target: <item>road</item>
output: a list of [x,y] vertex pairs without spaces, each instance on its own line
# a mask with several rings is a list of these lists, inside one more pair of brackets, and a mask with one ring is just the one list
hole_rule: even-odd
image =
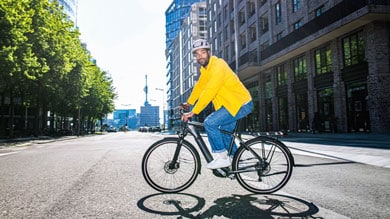
[[346,160],[300,154],[295,154],[296,165],[291,180],[281,191],[271,195],[262,195],[252,194],[240,187],[237,181],[216,177],[208,170],[202,167],[202,173],[190,188],[179,194],[161,194],[150,188],[142,178],[141,167],[141,159],[148,145],[165,136],[159,134],[131,132],[118,132],[47,143],[43,144],[37,142],[19,147],[9,147],[6,152],[0,154],[0,218],[390,218],[390,209],[388,203],[390,199],[389,183],[390,179],[390,169],[372,165],[361,164]]

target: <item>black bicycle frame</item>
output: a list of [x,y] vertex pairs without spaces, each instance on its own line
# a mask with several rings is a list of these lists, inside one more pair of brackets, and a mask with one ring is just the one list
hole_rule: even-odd
[[207,162],[211,162],[213,159],[213,158],[210,152],[207,147],[207,146],[202,137],[197,127],[202,127],[203,125],[202,123],[192,122],[188,122],[187,126],[187,130],[194,138],[194,139],[198,145]]

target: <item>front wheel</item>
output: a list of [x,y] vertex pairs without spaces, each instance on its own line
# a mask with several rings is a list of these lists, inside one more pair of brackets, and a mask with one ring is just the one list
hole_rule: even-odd
[[241,146],[237,151],[234,157],[232,165],[233,171],[235,171],[238,182],[247,190],[254,193],[267,194],[275,192],[282,188],[288,181],[292,173],[293,165],[293,158],[287,147],[281,142],[275,139],[267,137],[257,137],[246,142],[245,146]]
[[177,160],[173,161],[174,156],[178,146],[179,138],[166,138],[156,142],[148,148],[144,155],[142,162],[142,173],[147,183],[153,188],[160,192],[169,193],[179,192],[189,187],[195,181],[200,170],[200,160],[199,155],[194,147],[189,142],[185,141],[182,142]]

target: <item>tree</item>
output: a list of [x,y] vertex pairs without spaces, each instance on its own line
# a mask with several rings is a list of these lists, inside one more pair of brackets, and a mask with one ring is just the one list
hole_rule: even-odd
[[[34,133],[38,134],[46,129],[47,111],[51,111],[51,124],[54,125],[55,115],[59,118],[67,118],[71,117],[80,119],[79,112],[83,113],[91,121],[101,118],[105,114],[113,110],[113,101],[116,96],[111,79],[95,65],[90,61],[91,57],[81,43],[78,30],[62,11],[57,1],[37,0],[1,0],[0,5],[0,98],[0,107],[9,111],[8,129],[12,138],[13,126],[13,114],[15,106],[19,111],[23,106],[27,115],[29,109],[34,110]],[[1,117],[0,130],[5,130],[5,119],[2,112]],[[52,125],[50,130],[54,131],[54,126]],[[27,124],[27,117],[24,122]]]

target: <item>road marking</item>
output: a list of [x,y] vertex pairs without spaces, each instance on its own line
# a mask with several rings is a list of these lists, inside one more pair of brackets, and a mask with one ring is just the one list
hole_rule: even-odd
[[0,154],[0,157],[3,156],[14,154],[19,152],[10,152],[8,153],[4,153]]

